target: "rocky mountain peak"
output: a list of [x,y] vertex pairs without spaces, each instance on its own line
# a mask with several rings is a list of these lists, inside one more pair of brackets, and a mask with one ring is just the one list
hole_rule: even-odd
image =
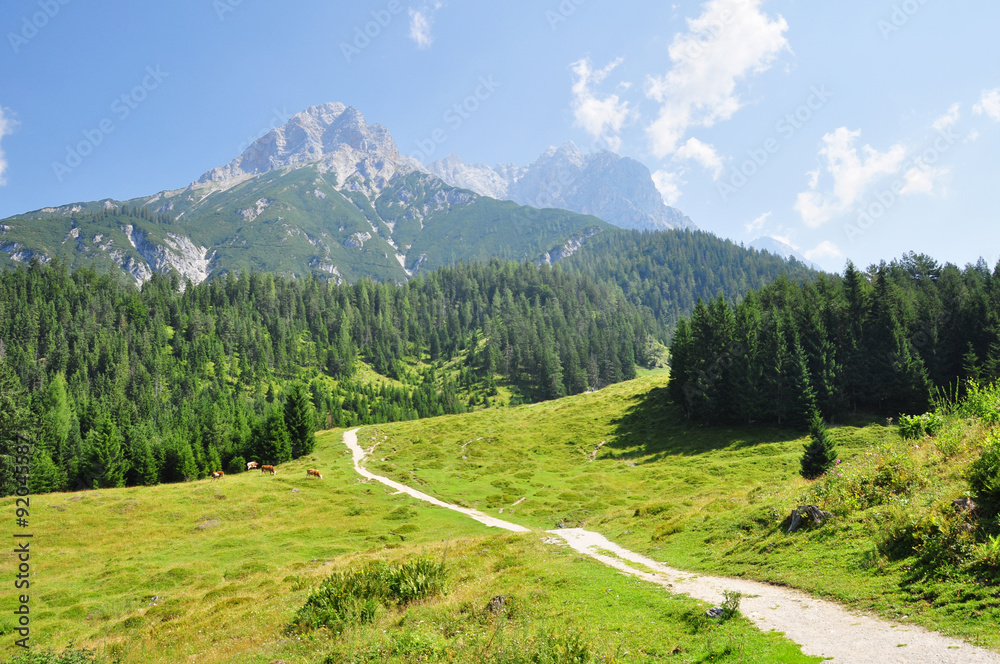
[[328,103],[311,107],[291,117],[287,123],[269,132],[257,140],[228,165],[210,170],[199,179],[198,183],[219,182],[265,173],[280,168],[317,164],[322,172],[335,172],[339,187],[373,193],[382,190],[394,175],[413,171],[418,167],[412,158],[401,155],[387,128],[379,124],[368,124],[359,110],[341,103]]

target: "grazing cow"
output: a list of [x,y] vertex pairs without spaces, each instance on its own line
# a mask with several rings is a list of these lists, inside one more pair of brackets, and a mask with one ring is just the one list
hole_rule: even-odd
[[262,473],[268,473],[268,472],[273,475],[277,474],[276,473],[274,466],[270,465],[262,465],[261,468]]
[[213,472],[211,476],[213,480],[220,479],[224,479],[224,472],[220,470],[220,471]]
[[307,476],[314,476],[320,479],[322,479],[322,475],[319,470],[313,469],[307,469]]
[[247,471],[254,470],[252,469],[257,469],[259,465],[257,461],[252,461],[247,463]]

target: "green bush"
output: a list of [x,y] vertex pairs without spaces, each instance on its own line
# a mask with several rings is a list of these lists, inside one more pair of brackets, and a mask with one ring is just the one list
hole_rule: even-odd
[[1000,437],[995,430],[989,436],[980,457],[970,464],[967,477],[971,489],[981,512],[987,516],[994,515],[1000,512]]
[[372,563],[357,569],[334,573],[322,582],[319,588],[311,593],[303,607],[297,611],[292,628],[302,632],[325,627],[338,631],[348,624],[364,624],[374,620],[382,608],[404,605],[416,600],[443,593],[446,576],[444,561],[435,562],[428,558],[422,557],[412,560],[390,564],[381,561]]
[[970,380],[967,385],[967,392],[958,409],[959,414],[965,417],[974,417],[988,423],[994,424],[1000,422],[1000,382],[983,387],[976,381]]
[[924,435],[933,436],[939,432],[943,426],[944,422],[943,418],[936,412],[912,416],[904,415],[900,417],[898,428],[900,436],[905,440],[918,439],[924,437]]
[[50,650],[32,651],[20,654],[12,659],[8,660],[8,664],[98,664],[104,660],[99,659],[94,651],[85,649],[74,649],[70,648],[59,653]]

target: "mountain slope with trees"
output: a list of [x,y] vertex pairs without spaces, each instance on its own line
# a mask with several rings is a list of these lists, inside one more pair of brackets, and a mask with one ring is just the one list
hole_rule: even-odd
[[881,264],[861,273],[850,263],[842,276],[823,276],[804,284],[781,278],[733,306],[721,299],[698,303],[689,319],[680,321],[673,339],[671,397],[692,419],[708,422],[746,423],[755,421],[805,426],[816,407],[826,416],[860,409],[895,416],[900,413],[923,413],[935,389],[955,388],[963,378],[993,380],[1000,377],[1000,264],[992,273],[984,260],[963,269],[951,264],[940,265],[931,258],[911,253],[899,260]]
[[[635,365],[649,362],[655,352],[649,316],[611,287],[548,266],[496,261],[445,268],[399,286],[362,280],[352,285],[337,285],[316,277],[298,280],[244,271],[182,289],[179,277],[154,274],[141,288],[83,269],[71,273],[58,261],[0,273],[0,381],[5,408],[0,423],[5,448],[24,438],[35,444],[32,491],[145,484],[203,477],[215,470],[238,471],[248,459],[275,464],[309,452],[314,429],[460,413],[496,394],[500,382],[528,400],[555,398],[635,377]],[[387,378],[372,381],[361,377],[364,366]]]

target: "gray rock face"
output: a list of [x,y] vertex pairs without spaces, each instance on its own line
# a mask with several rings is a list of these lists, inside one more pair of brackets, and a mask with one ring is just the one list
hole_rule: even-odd
[[426,170],[453,186],[469,189],[479,194],[539,208],[558,208],[596,216],[607,222],[623,228],[656,230],[694,228],[693,222],[680,211],[665,204],[647,168],[635,160],[607,151],[584,155],[574,143],[568,143],[558,148],[551,147],[533,163],[525,168],[503,163],[493,167],[483,164],[464,164],[455,154],[427,165]]
[[279,168],[318,163],[322,172],[334,172],[339,188],[364,192],[369,195],[382,190],[395,175],[411,172],[420,165],[414,160],[400,153],[388,130],[380,124],[369,125],[358,110],[340,103],[330,103],[312,107],[295,115],[284,125],[271,131],[251,144],[241,155],[225,166],[210,170],[199,179],[199,183],[222,182],[265,173]]

